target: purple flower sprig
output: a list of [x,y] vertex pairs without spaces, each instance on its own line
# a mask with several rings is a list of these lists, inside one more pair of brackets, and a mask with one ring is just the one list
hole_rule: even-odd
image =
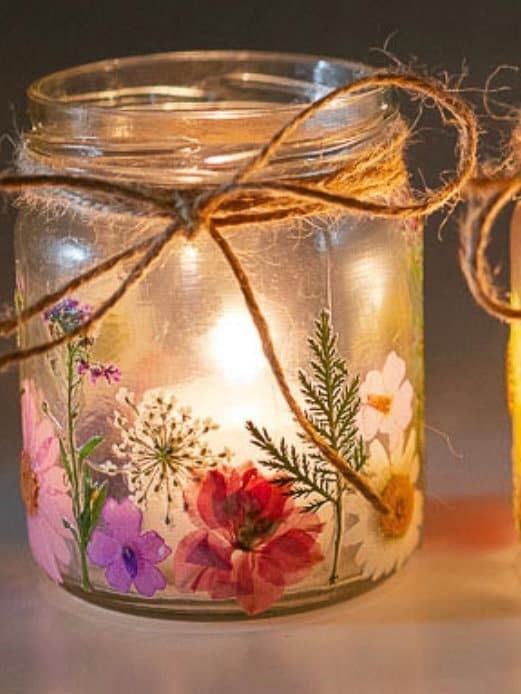
[[69,333],[75,330],[89,319],[93,312],[93,307],[88,304],[81,304],[78,300],[70,298],[66,298],[47,310],[43,314],[45,321],[59,328],[65,333]]
[[98,379],[103,378],[110,385],[120,382],[122,374],[120,369],[113,364],[105,365],[98,363],[94,363],[90,362],[85,359],[81,359],[78,363],[77,370],[78,375],[82,376],[89,374],[91,382],[96,385]]

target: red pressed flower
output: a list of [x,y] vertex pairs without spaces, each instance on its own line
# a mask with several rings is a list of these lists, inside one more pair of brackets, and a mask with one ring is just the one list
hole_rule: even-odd
[[262,475],[250,462],[238,469],[224,468],[209,471],[199,484],[186,494],[187,508],[194,522],[200,528],[186,535],[178,545],[174,558],[175,583],[181,592],[207,592],[212,599],[236,598],[243,609],[250,614],[262,612],[280,599],[286,586],[299,582],[323,557],[317,539],[323,526],[315,513],[301,513],[281,488]]

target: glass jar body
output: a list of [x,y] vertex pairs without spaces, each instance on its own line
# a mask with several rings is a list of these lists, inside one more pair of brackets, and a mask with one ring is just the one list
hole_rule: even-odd
[[[423,431],[422,232],[413,224],[333,212],[284,216],[280,219],[221,228],[249,277],[293,394],[322,435],[385,499],[404,498],[404,524],[387,522],[302,435],[277,385],[235,277],[215,242],[202,232],[189,242],[180,236],[92,332],[27,363],[22,370],[22,408],[24,427],[22,487],[33,554],[47,574],[67,589],[101,605],[144,614],[202,619],[271,615],[326,604],[364,592],[401,566],[419,543],[422,519],[421,464]],[[21,207],[17,225],[18,304],[27,305],[116,253],[160,229],[158,223],[124,215],[92,214],[84,199],[81,207],[61,205],[58,215],[39,201]],[[88,284],[36,319],[22,333],[24,346],[62,334],[80,323],[118,287],[135,261],[128,261]]]

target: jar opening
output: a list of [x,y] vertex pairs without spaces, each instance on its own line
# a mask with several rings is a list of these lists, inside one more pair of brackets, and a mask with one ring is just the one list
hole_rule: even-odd
[[[104,61],[73,68],[44,77],[31,85],[28,92],[32,129],[25,136],[26,152],[35,165],[161,185],[216,185],[226,180],[304,107],[342,85],[368,74],[369,68],[353,62],[311,56],[237,51],[171,53]],[[327,171],[338,159],[367,141],[382,135],[382,130],[396,121],[396,111],[389,106],[382,89],[369,89],[359,94],[340,97],[307,121],[279,151],[263,176],[291,177],[302,175],[302,162],[316,162],[316,173]]]

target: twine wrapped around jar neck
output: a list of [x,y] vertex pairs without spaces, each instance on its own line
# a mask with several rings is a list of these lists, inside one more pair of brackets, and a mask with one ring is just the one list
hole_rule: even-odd
[[[366,476],[354,470],[329,444],[310,422],[291,391],[265,317],[259,306],[248,276],[238,256],[221,232],[223,227],[333,209],[393,219],[421,218],[458,199],[473,173],[477,154],[477,126],[473,111],[461,97],[449,91],[438,81],[413,75],[384,72],[374,74],[342,86],[305,108],[275,135],[248,164],[239,170],[230,182],[216,189],[194,196],[180,190],[168,193],[146,190],[102,179],[55,174],[42,175],[4,174],[0,176],[0,191],[19,195],[27,191],[67,191],[93,195],[104,200],[107,205],[133,206],[141,216],[163,220],[166,224],[160,232],[127,248],[75,278],[57,291],[48,294],[16,315],[0,321],[0,335],[8,336],[73,290],[80,288],[128,260],[138,258],[116,290],[97,307],[86,321],[75,330],[43,343],[15,350],[0,356],[0,371],[11,365],[45,353],[91,330],[152,267],[181,232],[189,239],[200,233],[208,233],[225,258],[237,280],[272,372],[291,412],[307,437],[354,489],[361,493],[378,512],[391,515],[395,510],[388,506]],[[454,178],[421,197],[400,206],[389,200],[389,187],[406,182],[402,151],[410,135],[405,129],[387,144],[361,150],[356,162],[318,181],[307,179],[287,181],[251,182],[252,177],[266,166],[282,144],[308,119],[339,97],[374,88],[396,87],[421,98],[432,100],[442,112],[450,114],[450,123],[458,133],[458,159]]]

